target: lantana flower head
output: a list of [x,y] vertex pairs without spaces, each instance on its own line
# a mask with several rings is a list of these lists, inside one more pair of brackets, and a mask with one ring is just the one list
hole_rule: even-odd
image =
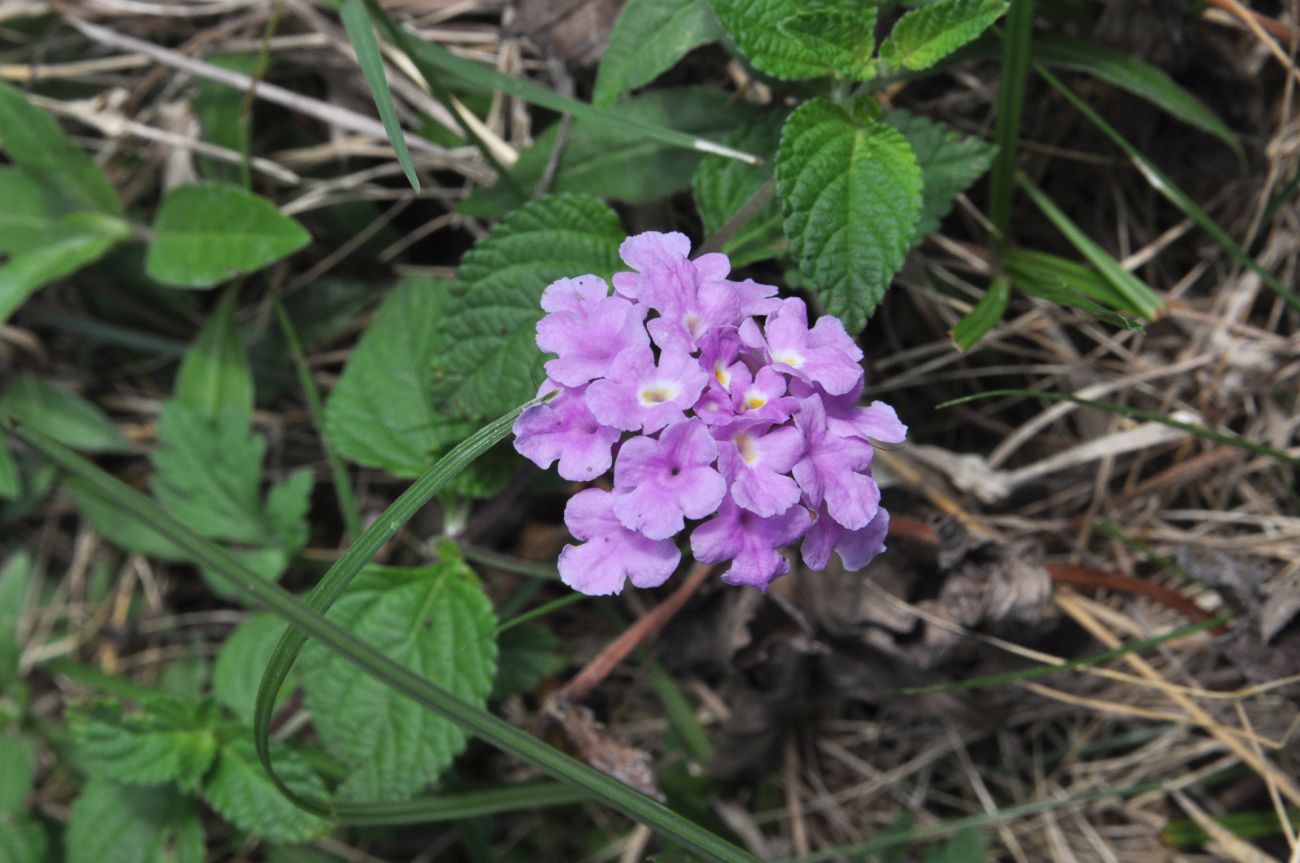
[[730,279],[729,259],[717,252],[690,259],[690,241],[680,233],[648,232],[627,238],[619,252],[630,270],[613,275],[613,293],[603,279],[589,275],[557,280],[541,296],[544,315],[537,325],[537,347],[551,355],[539,394],[553,397],[526,409],[514,424],[515,447],[523,456],[571,481],[591,482],[613,470],[612,489],[588,488],[570,499],[564,522],[579,543],[567,545],[558,559],[563,582],[588,595],[618,593],[627,581],[640,588],[658,587],[672,575],[686,545],[700,562],[728,564],[723,580],[764,590],[792,568],[787,548],[798,542],[805,567],[820,571],[836,553],[848,570],[859,570],[883,550],[889,521],[872,474],[873,442],[900,443],[907,434],[894,409],[882,402],[860,404],[865,385],[860,350],[837,317],[823,316],[811,326],[803,300],[777,298],[775,286]]

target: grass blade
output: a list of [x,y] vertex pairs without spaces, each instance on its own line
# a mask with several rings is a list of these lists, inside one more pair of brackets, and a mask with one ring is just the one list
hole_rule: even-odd
[[364,0],[344,0],[340,9],[340,16],[351,41],[390,143],[408,181],[415,191],[420,191],[420,182],[410,155],[385,75],[381,51]]
[[1034,0],[1012,0],[1005,24],[1001,78],[998,95],[995,140],[998,149],[991,169],[989,216],[1004,242],[1009,238],[1012,195],[1025,86],[1029,63],[1033,31]]
[[1261,266],[1245,249],[1234,240],[1206,213],[1198,206],[1166,175],[1121,135],[1072,90],[1041,65],[1036,65],[1034,70],[1108,137],[1131,161],[1152,187],[1214,239],[1238,263],[1256,273],[1265,284],[1295,310],[1300,312],[1300,295],[1285,286],[1275,277]]
[[[0,415],[0,428],[33,447],[58,468],[82,480],[122,512],[138,520],[185,549],[193,561],[253,601],[280,616],[305,638],[311,637],[378,680],[499,749],[508,752],[549,775],[622,812],[707,859],[729,863],[758,863],[755,857],[637,791],[551,747],[496,716],[466,702],[362,642],[314,608],[247,569],[228,552],[185,527],[148,498],[60,444],[9,416]],[[412,505],[420,492],[431,496],[454,471],[506,436],[521,407],[479,431],[442,459],[364,533],[334,567],[360,566],[405,523],[396,513],[413,514],[418,505]],[[265,706],[261,701],[259,692],[259,719]]]
[[994,278],[985,294],[971,311],[956,324],[952,331],[952,339],[960,350],[967,351],[1002,320],[1010,297],[1010,286],[1008,280],[1000,275]]
[[1016,178],[1018,185],[1026,192],[1037,207],[1116,290],[1124,302],[1122,309],[1150,320],[1158,316],[1165,306],[1163,300],[1137,277],[1122,268],[1113,257],[1093,241],[1043,192],[1022,174],[1018,174]]

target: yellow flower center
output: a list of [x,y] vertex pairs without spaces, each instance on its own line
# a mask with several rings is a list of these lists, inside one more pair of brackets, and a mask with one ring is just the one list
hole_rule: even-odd
[[638,398],[642,406],[648,407],[670,401],[678,395],[680,388],[675,382],[656,382],[642,387],[638,393]]

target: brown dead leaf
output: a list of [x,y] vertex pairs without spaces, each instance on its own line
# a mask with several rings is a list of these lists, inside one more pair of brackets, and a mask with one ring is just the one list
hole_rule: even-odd
[[661,802],[667,799],[657,785],[650,754],[638,748],[622,745],[611,739],[590,709],[558,698],[548,699],[544,711],[546,716],[559,724],[569,741],[576,748],[580,758],[591,766]]
[[610,33],[623,5],[622,0],[519,0],[511,31],[529,38],[550,55],[579,66],[593,66],[598,62],[608,42]]

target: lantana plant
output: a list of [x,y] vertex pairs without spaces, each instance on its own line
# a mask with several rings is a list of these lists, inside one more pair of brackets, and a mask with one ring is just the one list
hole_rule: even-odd
[[572,588],[591,595],[619,593],[628,579],[638,588],[659,587],[673,574],[682,559],[676,538],[689,529],[690,552],[700,563],[730,563],[723,580],[764,590],[792,567],[780,550],[798,541],[805,566],[822,570],[836,551],[847,569],[858,570],[883,550],[889,521],[872,474],[873,442],[900,443],[907,434],[894,409],[881,401],[860,405],[864,384],[861,351],[838,318],[824,314],[811,328],[803,300],[778,298],[775,286],[730,279],[730,261],[718,252],[690,259],[690,239],[679,233],[646,232],[626,239],[619,254],[631,270],[614,274],[612,287],[592,274],[560,279],[545,289],[535,341],[541,350],[552,355],[539,396],[551,396],[523,412],[514,425],[516,450],[544,469],[555,463],[561,478],[589,483],[613,471],[612,490],[592,486],[572,496],[565,509],[565,523],[580,543],[565,546],[558,561],[561,578]]

